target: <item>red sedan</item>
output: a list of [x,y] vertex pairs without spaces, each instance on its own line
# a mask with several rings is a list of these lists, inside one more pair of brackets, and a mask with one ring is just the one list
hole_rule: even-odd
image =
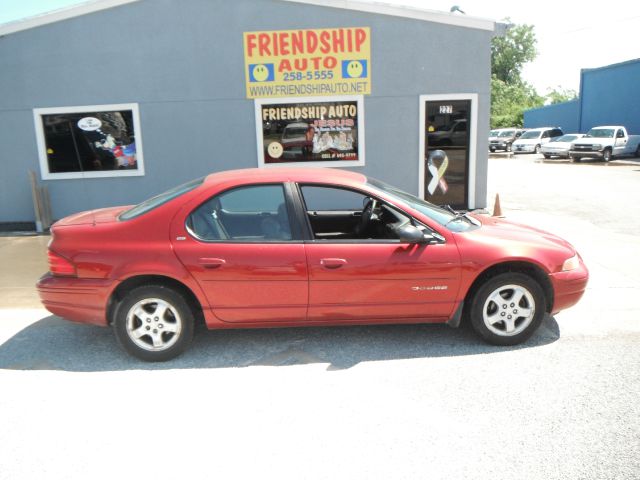
[[364,175],[340,170],[279,168],[226,171],[189,182],[135,206],[108,208],[75,214],[54,223],[48,255],[51,270],[37,284],[43,304],[50,312],[73,321],[113,327],[117,339],[128,352],[146,361],[165,361],[183,352],[192,340],[195,321],[202,321],[211,329],[288,326],[402,323],[446,323],[455,327],[466,318],[483,339],[496,345],[513,345],[528,339],[547,315],[574,305],[583,296],[589,274],[580,256],[567,241],[540,230],[488,216],[450,212]]

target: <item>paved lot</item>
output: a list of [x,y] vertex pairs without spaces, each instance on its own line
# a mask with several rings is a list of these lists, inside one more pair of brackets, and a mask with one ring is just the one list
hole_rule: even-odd
[[[479,343],[469,331],[437,326],[402,326],[200,332],[191,350],[181,358],[163,365],[145,365],[126,356],[117,348],[110,330],[67,323],[38,309],[30,286],[44,267],[45,238],[0,239],[0,479],[175,478],[264,478],[603,479],[637,479],[640,475],[640,311],[636,299],[640,297],[640,217],[635,210],[640,202],[640,164],[572,164],[540,161],[536,156],[500,157],[490,160],[490,203],[499,191],[505,215],[559,233],[577,246],[590,268],[593,279],[581,304],[546,321],[536,336],[524,346],[500,349]],[[29,269],[18,260],[28,252],[33,252]]]

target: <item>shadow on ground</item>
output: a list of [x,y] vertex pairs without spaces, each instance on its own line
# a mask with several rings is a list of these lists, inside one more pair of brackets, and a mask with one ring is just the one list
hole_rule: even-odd
[[207,331],[203,326],[197,331],[191,348],[179,358],[163,363],[146,363],[130,357],[120,349],[110,328],[73,324],[52,315],[34,323],[16,334],[0,346],[0,369],[25,370],[56,370],[82,372],[208,368],[225,368],[259,366],[283,366],[319,363],[328,365],[328,370],[347,369],[361,362],[437,357],[447,357],[486,354],[537,347],[556,341],[560,335],[558,324],[553,317],[546,317],[541,327],[527,343],[513,347],[496,347],[485,344],[468,328],[453,329],[445,325],[400,325],[291,328]]

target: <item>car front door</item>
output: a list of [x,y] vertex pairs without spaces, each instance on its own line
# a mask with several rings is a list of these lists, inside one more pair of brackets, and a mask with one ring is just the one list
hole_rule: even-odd
[[308,276],[304,246],[297,232],[295,218],[291,213],[289,187],[282,184],[244,185],[203,199],[198,203],[185,206],[172,225],[172,241],[176,255],[201,286],[216,317],[224,322],[277,322],[305,320],[308,298]]
[[[347,198],[342,188],[313,185],[302,185],[300,189],[309,223],[312,239],[307,241],[305,245],[309,275],[309,298],[308,321],[354,320],[377,320],[387,322],[391,319],[441,320],[450,316],[454,309],[459,283],[459,268],[460,260],[457,248],[452,238],[429,245],[404,242],[390,237],[388,229],[377,228],[365,234],[357,229],[343,231],[343,218],[348,210],[356,218],[361,218],[365,213],[355,210],[355,205],[367,204],[369,197],[366,193],[349,190],[353,196],[361,198],[341,205],[334,205],[335,198]],[[326,228],[335,212],[336,231],[329,235]],[[323,218],[324,231],[314,231],[315,220],[318,216]]]

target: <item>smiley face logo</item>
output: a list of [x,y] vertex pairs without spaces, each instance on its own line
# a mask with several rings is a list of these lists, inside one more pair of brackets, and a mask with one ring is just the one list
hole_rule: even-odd
[[270,73],[268,69],[265,65],[261,64],[260,64],[253,66],[252,74],[255,81],[260,82],[264,82],[269,77],[269,73]]
[[363,72],[363,66],[361,62],[356,60],[351,60],[347,65],[347,73],[348,71],[350,77],[353,78],[359,78],[362,76]]
[[269,144],[267,148],[267,152],[269,156],[275,159],[279,158],[282,156],[283,152],[283,147],[279,142],[275,141]]
[[363,59],[361,60],[342,60],[342,78],[368,78],[367,65],[367,60]]

